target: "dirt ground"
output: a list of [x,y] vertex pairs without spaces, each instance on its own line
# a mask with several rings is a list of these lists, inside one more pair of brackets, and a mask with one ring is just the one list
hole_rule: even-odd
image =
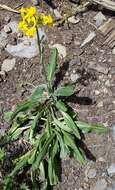
[[[61,73],[60,82],[65,83],[72,82],[72,76],[77,75],[79,79],[74,82],[76,86],[76,99],[72,100],[68,100],[70,104],[78,114],[80,119],[84,121],[102,124],[111,129],[109,133],[105,135],[99,135],[92,133],[85,136],[85,141],[86,147],[91,153],[87,153],[88,160],[86,165],[81,167],[74,159],[69,157],[62,161],[62,169],[61,182],[53,189],[58,190],[109,190],[113,185],[115,190],[115,172],[111,174],[108,173],[108,168],[113,164],[115,169],[115,132],[113,132],[113,127],[115,130],[115,60],[115,56],[108,44],[104,44],[105,37],[95,28],[94,21],[94,17],[100,10],[97,8],[92,8],[85,13],[76,15],[76,19],[79,19],[79,22],[75,24],[69,23],[69,26],[66,22],[63,25],[51,27],[45,30],[50,44],[61,44],[65,46],[67,51],[67,56],[64,58],[59,58],[59,67],[61,67]],[[16,103],[24,100],[31,90],[30,86],[26,84],[36,85],[42,82],[43,80],[41,72],[41,67],[39,64],[39,59],[37,56],[31,59],[15,57],[16,61],[15,67],[4,75],[0,75],[0,128],[3,129],[8,127],[8,123],[4,121],[3,113],[13,108]],[[19,21],[19,15],[4,10],[0,10],[0,29],[2,29],[8,22],[4,19],[9,16],[13,22],[13,20]],[[23,3],[23,6],[32,5],[33,2],[21,0],[0,0],[0,2],[13,8],[15,8]],[[59,12],[74,4],[70,2],[61,1],[54,1],[55,5],[59,8]],[[93,40],[82,48],[80,46],[91,31],[95,31],[96,35]],[[2,48],[0,56],[0,67],[5,59],[15,58],[3,49]],[[16,44],[17,38],[16,34],[8,33],[8,43]],[[107,20],[110,18],[115,19],[115,14],[108,14],[107,11],[101,10]],[[52,9],[44,1],[44,9],[48,11]],[[96,185],[98,181],[101,181],[100,189],[96,189]],[[93,175],[89,175],[92,170]],[[47,58],[49,54],[47,51]]]

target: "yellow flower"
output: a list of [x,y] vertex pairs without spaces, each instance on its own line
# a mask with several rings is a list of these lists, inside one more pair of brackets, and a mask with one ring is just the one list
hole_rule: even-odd
[[29,8],[21,8],[19,11],[23,19],[25,16],[29,17],[36,16],[36,12],[37,12],[35,7],[31,7]]
[[19,22],[18,27],[18,28],[22,30],[25,34],[26,35],[30,37],[32,37],[34,34],[36,30],[37,25],[36,14],[36,9],[35,7],[31,7],[29,8],[21,8],[20,11],[22,17],[22,21]]
[[44,25],[51,25],[53,23],[53,19],[52,19],[51,15],[46,16],[44,13],[40,13],[38,16],[38,20],[37,18],[39,24]]
[[52,19],[51,15],[47,15],[49,16],[44,16],[43,19],[43,23],[46,25],[51,25],[53,23],[53,19]]
[[22,19],[20,22],[19,21],[18,28],[22,30],[25,34],[26,35],[30,37],[32,37],[36,31],[37,24],[44,25],[51,25],[53,23],[53,19],[52,19],[51,15],[46,16],[44,13],[41,13],[37,15],[37,11],[35,7],[31,7],[29,8],[22,8],[19,10],[22,17]]

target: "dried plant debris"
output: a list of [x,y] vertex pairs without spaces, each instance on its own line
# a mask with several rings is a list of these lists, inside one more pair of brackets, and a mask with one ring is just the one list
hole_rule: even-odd
[[114,48],[115,44],[115,20],[113,19],[109,19],[109,20],[99,27],[98,30],[103,34],[105,38],[104,43],[105,44],[109,45],[109,47]]

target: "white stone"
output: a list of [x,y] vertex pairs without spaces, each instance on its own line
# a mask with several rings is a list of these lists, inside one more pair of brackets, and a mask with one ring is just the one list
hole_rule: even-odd
[[6,72],[10,71],[14,68],[16,61],[16,59],[14,58],[12,59],[5,59],[2,64],[1,69],[1,70]]
[[72,82],[76,82],[80,77],[80,75],[78,74],[73,74],[73,72],[70,76],[70,78]]
[[107,186],[107,183],[105,179],[98,179],[98,180],[95,185],[93,189],[94,190],[106,190]]
[[76,16],[71,16],[73,17],[69,17],[68,20],[70,23],[75,24],[79,23],[80,21],[79,17],[77,20],[75,17]]
[[9,33],[12,32],[11,28],[7,25],[4,26],[4,31],[5,33]]
[[56,9],[53,10],[53,11],[56,18],[62,18],[62,16],[60,12]]
[[64,58],[65,58],[67,54],[66,51],[66,47],[61,44],[55,44],[48,46],[51,48],[57,48],[57,49],[59,56],[59,57]]
[[88,43],[93,40],[96,35],[97,34],[93,31],[91,32],[90,33],[85,39],[81,45],[80,47],[82,48],[83,47]]
[[108,175],[112,176],[113,175],[115,174],[115,163],[112,163],[108,169],[107,168]]

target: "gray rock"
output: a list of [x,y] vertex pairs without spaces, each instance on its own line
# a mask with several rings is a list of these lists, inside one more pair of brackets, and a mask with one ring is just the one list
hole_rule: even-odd
[[98,65],[94,62],[90,62],[88,66],[89,69],[92,69],[100,73],[107,74],[108,74],[109,70],[106,66],[98,64]]
[[96,22],[96,26],[99,27],[102,23],[103,25],[103,23],[106,19],[106,17],[101,13],[103,12],[100,12],[97,14],[96,15],[94,18],[94,19]]
[[105,179],[98,179],[98,180],[95,185],[93,189],[94,190],[106,190],[107,186],[107,183]]
[[112,126],[112,135],[114,142],[115,140],[115,122]]
[[70,76],[70,78],[72,82],[76,82],[81,76],[80,75],[76,73],[77,74],[72,73]]
[[12,32],[11,28],[7,25],[5,25],[4,28],[4,32],[7,33],[11,33]]
[[12,59],[5,59],[2,64],[1,69],[1,70],[6,72],[10,71],[15,67],[16,59],[14,58]]
[[[14,45],[8,44],[6,48],[5,49],[7,52],[14,56],[20,57],[23,58],[31,58],[37,56],[39,51],[38,52],[37,38],[36,34],[34,37],[30,38],[29,38],[25,36],[21,38],[20,37],[20,42],[18,44]],[[44,32],[39,28],[39,32],[40,38],[40,40],[43,35],[45,36],[44,39],[46,39],[46,36]]]
[[81,65],[81,61],[80,57],[74,57],[69,63],[70,66],[76,65],[80,66]]
[[6,131],[6,129],[4,128],[0,128],[0,138],[4,136]]
[[7,23],[10,22],[11,18],[11,17],[7,15],[7,17],[6,15],[4,19]]
[[17,33],[18,31],[18,23],[16,21],[12,21],[10,22],[5,26],[9,26],[7,27],[11,28],[12,33]]
[[112,176],[113,175],[115,174],[115,163],[112,163],[108,169],[107,168],[108,175]]
[[90,169],[87,174],[87,177],[91,179],[91,178],[95,178],[96,174],[96,170],[94,169]]
[[6,48],[5,47],[7,44],[8,40],[7,39],[7,34],[3,31],[5,30],[1,30],[0,35],[0,49]]

